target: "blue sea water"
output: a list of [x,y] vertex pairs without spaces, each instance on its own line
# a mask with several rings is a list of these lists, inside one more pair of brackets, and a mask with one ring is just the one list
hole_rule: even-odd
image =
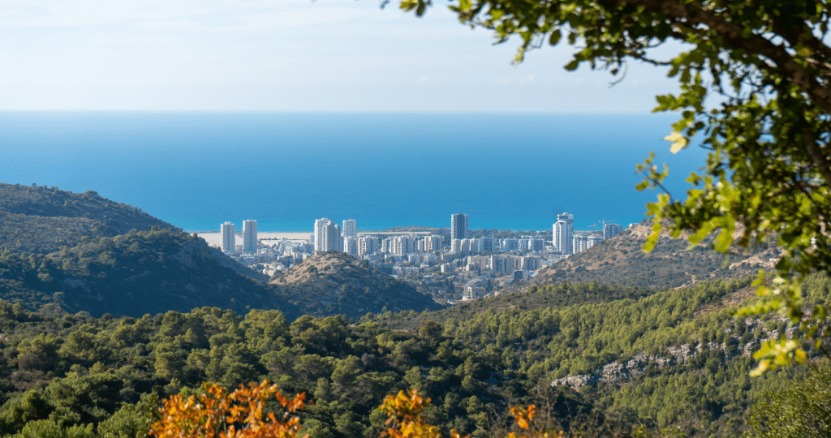
[[549,229],[558,212],[574,213],[576,229],[586,228],[602,219],[624,225],[644,219],[645,204],[655,198],[655,192],[638,193],[633,187],[641,179],[633,170],[651,151],[670,164],[672,179],[669,184],[671,192],[684,192],[683,178],[703,163],[704,153],[694,149],[672,156],[664,139],[673,118],[667,115],[464,114],[356,113],[275,113],[9,112],[0,114],[0,182],[54,186],[73,191],[94,190],[108,198],[129,204],[189,231],[217,230],[222,221],[258,220],[260,231],[311,231],[314,218],[357,219],[360,230],[416,225],[448,227],[451,212],[469,213],[470,228]]

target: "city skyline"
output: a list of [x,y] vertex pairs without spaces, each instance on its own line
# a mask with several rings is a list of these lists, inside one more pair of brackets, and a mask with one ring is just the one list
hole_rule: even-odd
[[[450,230],[452,239],[452,216],[451,218],[451,226],[447,227],[423,225],[411,225],[403,226],[395,225],[385,228],[358,230],[356,226],[354,235],[347,235],[343,228],[343,224],[350,220],[357,224],[357,219],[344,219],[338,229],[342,238],[379,233],[407,233],[411,230]],[[590,222],[585,228],[572,228],[572,235],[577,232],[588,233],[597,233],[607,238],[613,237],[629,226],[640,222],[635,222],[624,225],[608,222],[603,219]],[[544,228],[538,228],[517,229],[484,227],[480,228],[465,228],[466,232],[487,230],[517,232],[548,232],[556,224],[558,213],[551,225]],[[314,234],[314,226],[311,233],[306,229],[260,229],[257,220],[242,220],[244,230],[244,222],[252,222],[256,229],[255,233]],[[185,230],[189,232],[210,233],[210,230]],[[235,232],[240,238],[244,238],[244,231]],[[220,225],[228,224],[235,225],[234,221],[226,221]],[[336,221],[324,218],[330,221],[337,226]],[[570,215],[573,225],[574,215]]]

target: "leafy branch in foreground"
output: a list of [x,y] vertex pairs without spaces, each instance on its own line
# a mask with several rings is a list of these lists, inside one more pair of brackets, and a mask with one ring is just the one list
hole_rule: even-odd
[[[389,417],[385,423],[388,427],[382,436],[396,438],[441,438],[442,435],[438,427],[430,424],[425,419],[424,411],[430,404],[431,400],[422,396],[417,389],[410,389],[406,391],[400,391],[396,394],[389,394],[378,409]],[[505,438],[546,438],[563,437],[564,432],[561,430],[556,433],[547,431],[534,425],[533,420],[536,410],[536,406],[532,404],[526,407],[522,406],[514,406],[509,408],[511,414],[514,418],[515,426],[520,432],[509,432]],[[450,438],[469,438],[470,434],[463,437],[456,430],[450,432]]]
[[[160,420],[152,425],[151,435],[160,437],[272,438],[286,438],[297,437],[301,427],[300,419],[295,413],[305,408],[305,394],[299,394],[288,400],[278,389],[266,380],[259,384],[251,383],[246,387],[242,385],[236,390],[230,393],[222,387],[214,383],[203,384],[204,394],[186,396],[175,394],[164,400]],[[284,411],[279,415],[267,409],[267,403],[276,400]]]
[[[800,326],[803,337],[814,340],[820,349],[828,349],[827,313],[823,304],[805,301],[800,285],[812,272],[831,272],[831,88],[830,3],[826,0],[796,0],[785,2],[770,0],[559,0],[535,1],[491,0],[457,0],[449,5],[463,24],[491,29],[499,43],[517,37],[521,43],[515,61],[521,61],[529,50],[565,41],[576,49],[565,69],[574,70],[584,63],[595,69],[607,70],[619,79],[625,74],[627,62],[636,61],[668,68],[668,75],[679,80],[678,93],[658,96],[655,110],[679,113],[680,117],[667,138],[674,154],[696,143],[709,151],[704,169],[688,177],[689,186],[684,199],[675,199],[662,192],[647,208],[655,226],[645,249],[650,249],[665,227],[674,238],[686,233],[691,244],[706,242],[717,251],[774,244],[782,249],[782,256],[776,264],[777,279],[770,287],[759,281],[760,303],[747,309],[745,315],[778,311]],[[759,351],[760,371],[804,357],[798,339],[795,343],[777,342],[777,353]],[[638,168],[646,177],[638,189],[660,188],[669,171],[654,166],[652,157]],[[400,8],[422,15],[432,0],[400,0]]]

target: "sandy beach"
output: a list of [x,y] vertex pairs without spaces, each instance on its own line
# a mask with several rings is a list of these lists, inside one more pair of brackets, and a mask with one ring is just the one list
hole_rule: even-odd
[[[313,232],[269,232],[258,232],[258,239],[267,243],[270,241],[287,240],[298,242],[309,242]],[[384,231],[362,231],[358,233],[359,236],[366,235],[389,236],[408,234],[419,236],[434,234],[434,231],[414,231],[398,230],[394,231],[386,230]],[[205,240],[209,245],[217,247],[221,246],[221,236],[220,232],[196,232],[197,235]],[[242,236],[241,232],[236,232],[237,244],[241,244],[242,240]]]
[[[258,240],[287,240],[308,242],[312,232],[258,232]],[[196,234],[205,240],[209,245],[219,247],[221,244],[221,236],[220,232],[197,232]],[[242,243],[242,233],[236,233],[237,243]]]

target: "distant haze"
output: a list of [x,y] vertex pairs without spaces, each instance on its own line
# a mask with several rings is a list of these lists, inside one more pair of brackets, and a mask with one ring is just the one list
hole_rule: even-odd
[[631,63],[625,81],[611,88],[612,77],[605,72],[591,72],[585,66],[576,72],[563,71],[573,49],[561,47],[531,51],[523,65],[511,65],[517,41],[495,46],[490,32],[461,25],[443,4],[435,6],[421,20],[398,10],[396,0],[382,11],[379,0],[246,0],[82,0],[3,1],[0,7],[0,53],[4,54],[0,74],[0,110],[250,110],[319,111],[445,111],[648,112],[655,104],[653,95],[674,90],[663,69]]

